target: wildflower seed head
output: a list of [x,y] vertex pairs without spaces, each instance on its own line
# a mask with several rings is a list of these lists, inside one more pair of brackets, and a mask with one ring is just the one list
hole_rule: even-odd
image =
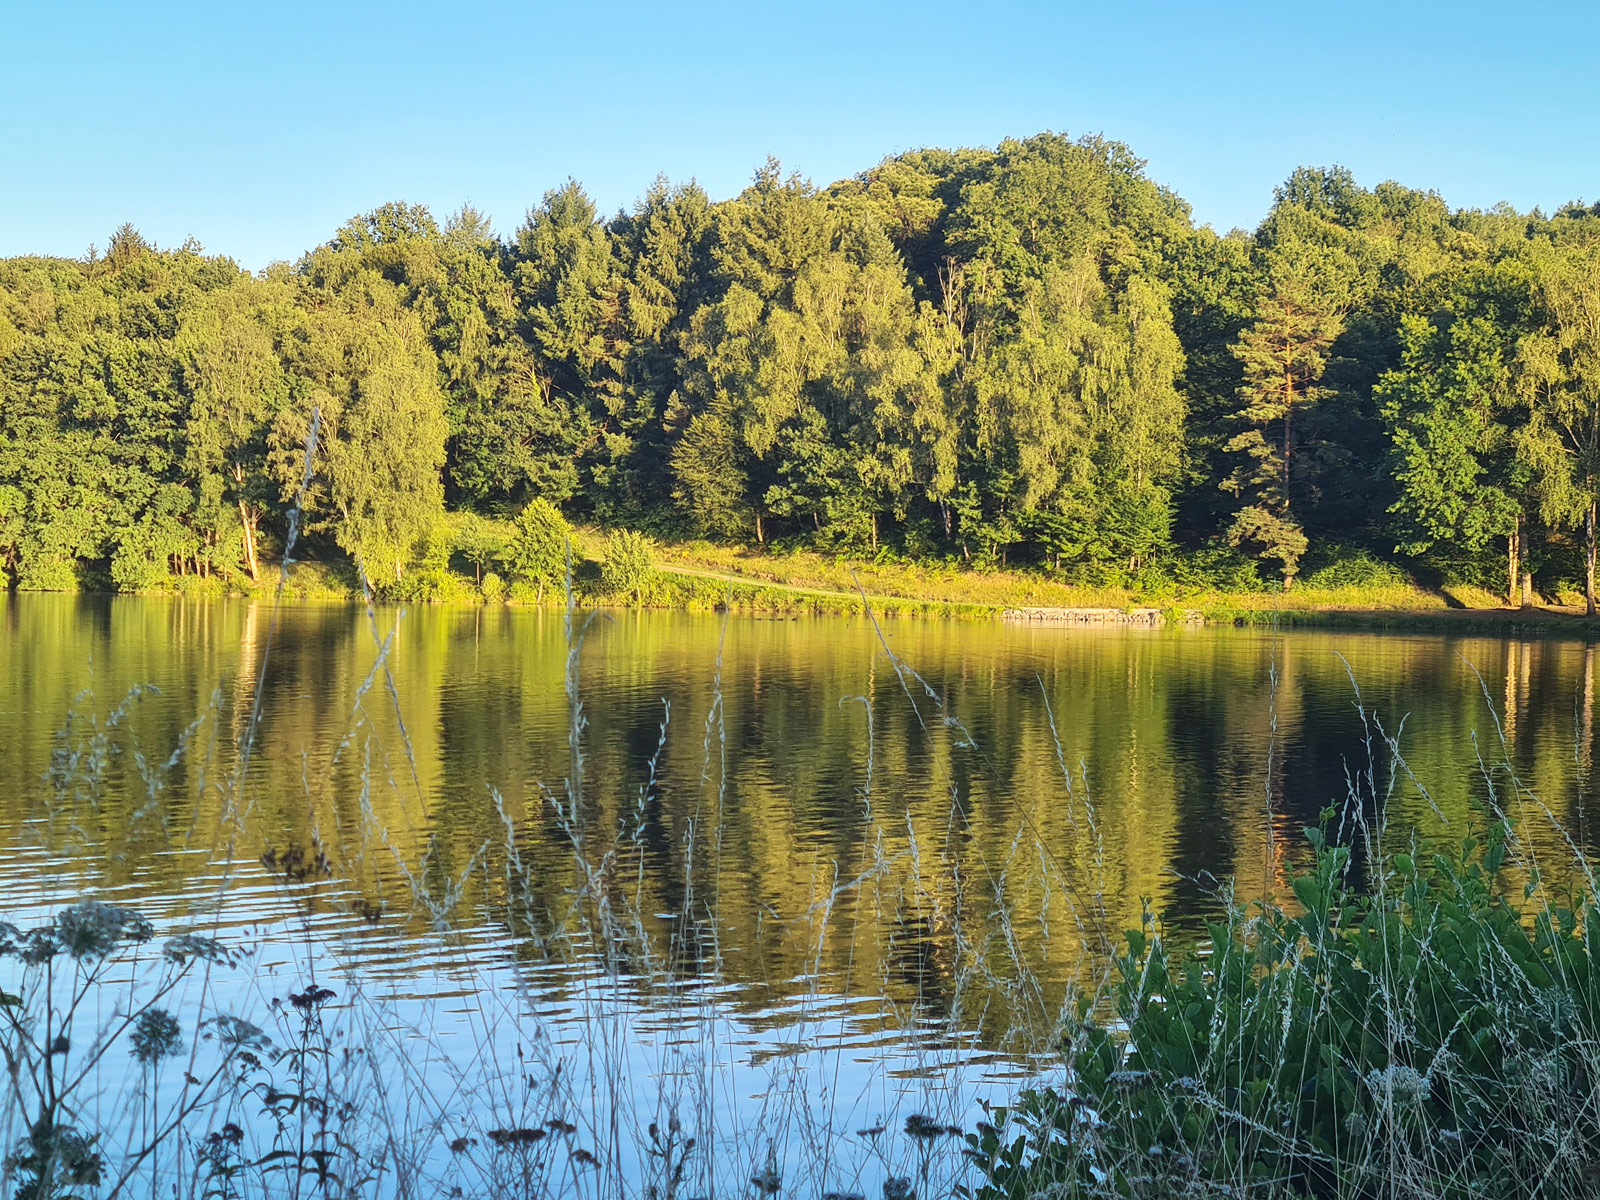
[[132,1056],[142,1065],[153,1065],[162,1059],[174,1056],[180,1051],[181,1031],[179,1021],[163,1008],[150,1008],[141,1013],[137,1019],[130,1037]]
[[1368,1087],[1374,1096],[1381,1100],[1387,1098],[1406,1107],[1415,1107],[1428,1099],[1431,1089],[1428,1077],[1409,1066],[1392,1063],[1383,1069],[1370,1071],[1367,1078]]
[[64,909],[57,915],[54,925],[54,938],[61,951],[78,961],[88,958],[104,958],[122,942],[142,942],[153,936],[153,929],[149,922],[132,910],[87,899]]

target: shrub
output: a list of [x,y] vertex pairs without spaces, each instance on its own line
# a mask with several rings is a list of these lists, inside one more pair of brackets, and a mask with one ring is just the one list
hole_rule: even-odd
[[451,546],[451,531],[443,521],[437,521],[417,540],[412,550],[410,567],[398,579],[391,581],[378,578],[371,579],[374,589],[385,598],[403,601],[434,601],[448,599],[461,590],[458,581],[448,569]]
[[1592,1195],[1600,1164],[1594,1109],[1600,1094],[1600,916],[1593,897],[1527,914],[1497,887],[1509,830],[1497,822],[1482,843],[1472,839],[1436,853],[1391,855],[1369,892],[1356,891],[1349,852],[1308,829],[1316,862],[1291,881],[1300,912],[1268,905],[1253,916],[1238,908],[1209,930],[1209,949],[1179,967],[1149,928],[1129,932],[1111,993],[1119,1023],[1097,1016],[1085,999],[1068,1050],[1074,1088],[1027,1092],[1013,1111],[996,1110],[968,1143],[982,1176],[979,1197],[1213,1195],[1363,1197],[1384,1194],[1455,1197],[1525,1194],[1527,1180],[1542,1179],[1544,1196]]
[[512,535],[499,559],[514,582],[533,585],[541,601],[546,587],[564,581],[567,572],[571,528],[556,507],[543,499],[536,499],[529,502],[514,519]]
[[470,512],[449,514],[451,550],[473,568],[474,577],[481,586],[485,572],[491,563],[502,560],[507,550],[510,535],[505,523]]
[[505,580],[493,571],[484,573],[480,583],[480,590],[485,601],[492,603],[502,602],[505,598],[507,590]]
[[49,592],[74,592],[81,586],[80,560],[65,553],[55,553],[29,548],[20,556],[17,574],[17,585],[20,591]]
[[1324,589],[1405,587],[1409,581],[1406,574],[1395,564],[1383,560],[1364,547],[1330,546],[1313,555],[1300,582],[1305,588]]
[[1132,578],[1131,582],[1148,596],[1168,596],[1187,591],[1251,592],[1260,590],[1263,584],[1256,562],[1232,547],[1216,546],[1193,551],[1157,555]]
[[614,533],[608,540],[604,560],[601,565],[600,586],[603,593],[610,595],[632,594],[636,601],[653,572],[653,549],[648,539],[634,531],[624,530]]
[[157,557],[145,539],[137,536],[142,530],[137,528],[123,538],[111,558],[111,578],[118,591],[132,594],[164,590],[171,586],[171,577],[165,561]]
[[380,587],[376,590],[384,599],[402,602],[476,602],[477,596],[471,582],[447,570],[423,567],[411,570],[398,582]]

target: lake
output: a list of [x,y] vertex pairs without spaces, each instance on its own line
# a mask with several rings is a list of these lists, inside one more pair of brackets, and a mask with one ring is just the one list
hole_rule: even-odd
[[[345,1036],[389,1055],[364,1086],[368,1103],[405,1102],[404,1118],[434,1135],[565,1113],[597,1147],[624,1124],[638,1133],[627,1173],[653,1170],[643,1129],[673,1116],[702,1130],[699,1157],[747,1173],[769,1163],[846,1195],[924,1163],[925,1147],[889,1145],[907,1113],[962,1123],[978,1098],[1003,1099],[1039,1070],[1070,987],[1104,978],[1109,950],[1145,907],[1180,941],[1221,910],[1227,881],[1240,899],[1286,895],[1288,872],[1309,854],[1303,831],[1331,807],[1346,828],[1385,820],[1391,836],[1464,834],[1487,798],[1512,796],[1528,848],[1553,869],[1597,850],[1592,784],[1596,648],[1582,641],[1247,629],[1068,629],[997,624],[600,612],[456,608],[390,608],[95,597],[15,596],[0,605],[0,882],[18,925],[86,893],[139,909],[163,932],[202,927],[240,947],[240,967],[206,979],[204,997],[268,1019],[312,976],[336,990]],[[434,1145],[431,1170],[446,1183],[459,1163]],[[854,1148],[818,1158],[823,1129]]]

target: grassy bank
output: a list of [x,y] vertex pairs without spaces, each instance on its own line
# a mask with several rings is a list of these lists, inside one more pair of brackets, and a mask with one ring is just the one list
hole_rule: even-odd
[[[1113,609],[1161,608],[1170,621],[1193,615],[1210,624],[1369,628],[1427,631],[1477,630],[1488,633],[1560,633],[1589,635],[1591,625],[1582,617],[1581,598],[1563,595],[1557,602],[1516,609],[1482,588],[1455,586],[1433,590],[1411,583],[1332,587],[1301,584],[1288,593],[1277,590],[1244,591],[1172,586],[1147,590],[1124,587],[1091,587],[1064,582],[1033,570],[966,570],[956,565],[857,562],[807,551],[773,552],[699,542],[658,545],[657,566],[663,572],[684,572],[661,596],[692,596],[717,603],[719,586],[733,587],[737,605],[745,597],[760,607],[800,607],[815,611],[861,611],[855,588],[866,590],[876,609],[894,615],[952,615],[997,617],[1009,608]],[[584,530],[585,544],[600,554],[604,538]]]
[[[644,542],[649,560],[622,586],[607,575],[612,535],[595,527],[571,529],[574,599],[579,607],[635,607],[701,612],[726,610],[761,614],[862,615],[862,591],[880,617],[998,620],[1010,609],[1160,610],[1168,623],[1344,628],[1592,636],[1596,627],[1583,616],[1581,596],[1565,593],[1524,608],[1507,606],[1502,598],[1481,588],[1462,585],[1427,588],[1394,572],[1363,582],[1339,582],[1337,573],[1312,573],[1291,591],[1218,587],[1197,579],[1185,584],[1167,578],[1148,587],[1080,585],[1035,569],[971,569],[958,564],[859,560],[802,550],[781,550],[699,542]],[[401,601],[458,604],[563,605],[567,594],[559,581],[504,578],[456,553],[416,569],[402,580],[377,582],[380,597]],[[334,556],[295,562],[281,593],[293,600],[356,601],[363,597],[362,579],[353,562]],[[169,581],[168,592],[201,596],[273,596],[279,591],[279,573],[268,567],[259,580],[186,577]]]

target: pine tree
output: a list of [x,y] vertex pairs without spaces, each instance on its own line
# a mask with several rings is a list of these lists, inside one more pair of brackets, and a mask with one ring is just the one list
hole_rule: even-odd
[[1333,393],[1320,385],[1327,363],[1327,352],[1343,329],[1343,315],[1319,287],[1311,257],[1281,256],[1270,271],[1270,288],[1258,303],[1255,319],[1231,350],[1241,363],[1243,378],[1235,420],[1247,427],[1232,437],[1225,448],[1242,459],[1222,486],[1243,501],[1226,532],[1231,545],[1253,548],[1259,558],[1279,560],[1285,591],[1290,588],[1308,541],[1292,510],[1293,421],[1296,411]]

